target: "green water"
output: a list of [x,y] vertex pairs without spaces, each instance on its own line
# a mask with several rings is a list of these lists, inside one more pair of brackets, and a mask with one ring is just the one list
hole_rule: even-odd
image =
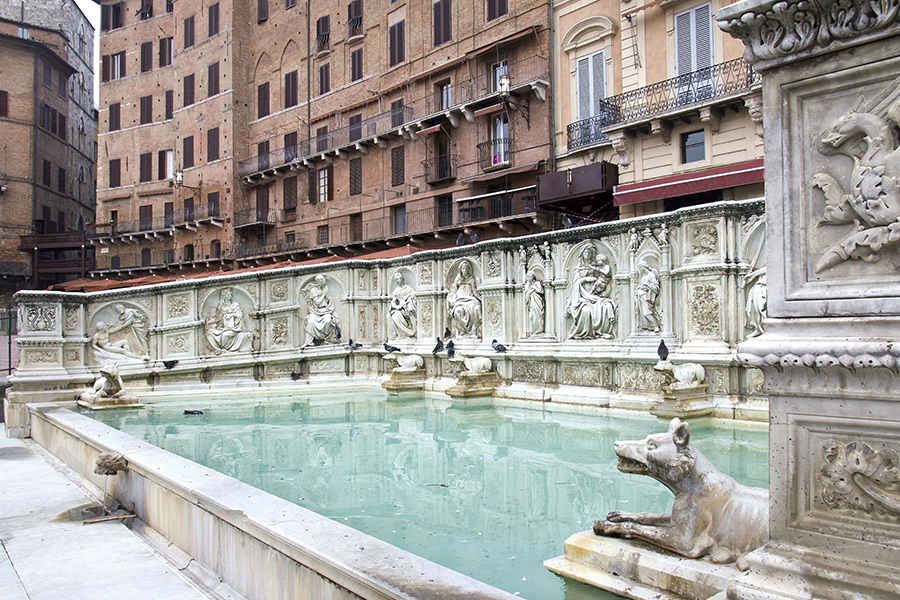
[[[614,440],[640,439],[667,426],[653,417],[524,409],[486,403],[456,403],[439,394],[392,401],[380,391],[331,391],[255,398],[238,403],[204,396],[156,404],[145,408],[91,412],[90,416],[143,440],[221,472],[435,562],[531,600],[596,600],[615,596],[555,576],[543,568],[542,561],[562,554],[565,539],[613,510],[668,512],[673,498],[663,486],[647,477],[619,473],[613,449]],[[768,487],[768,434],[766,428],[701,422],[691,426],[692,442],[721,469],[747,485]],[[183,415],[185,408],[203,410],[203,416]]]

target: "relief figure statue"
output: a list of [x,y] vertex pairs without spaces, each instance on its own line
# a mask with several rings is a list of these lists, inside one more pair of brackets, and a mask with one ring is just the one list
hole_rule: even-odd
[[123,338],[112,340],[109,334],[117,332],[112,326],[104,321],[99,321],[96,326],[96,331],[91,337],[91,346],[98,355],[104,357],[108,357],[112,355],[118,355],[136,359],[146,358],[133,352],[130,344],[127,339]]
[[393,275],[395,286],[391,296],[389,311],[391,333],[392,337],[416,337],[416,307],[415,290],[407,284],[403,273],[399,271]]
[[544,287],[542,281],[538,279],[534,270],[530,269],[526,276],[526,281],[524,287],[524,293],[530,334],[537,334],[544,333],[545,329],[545,300]]
[[657,270],[649,265],[643,260],[637,265],[640,278],[635,292],[637,325],[640,330],[650,331],[658,333],[661,329],[661,319],[659,311],[659,303],[660,283]]
[[615,302],[610,298],[612,279],[612,271],[606,257],[597,253],[597,249],[592,245],[586,245],[579,256],[579,264],[575,267],[570,299],[566,307],[566,314],[574,320],[567,337],[575,339],[610,339],[614,336],[617,317],[617,308]]
[[454,334],[459,337],[475,337],[479,335],[482,316],[482,306],[476,290],[476,281],[472,269],[471,263],[467,261],[460,262],[458,273],[450,287],[450,292],[447,297],[448,309]]
[[206,337],[215,354],[248,350],[253,334],[246,328],[244,310],[238,302],[233,299],[233,292],[229,287],[221,290],[219,302],[213,315],[205,320],[204,324]]
[[306,298],[308,309],[308,314],[306,318],[304,347],[314,344],[314,340],[337,341],[340,337],[340,327],[333,302],[329,295],[326,281],[324,275],[316,275],[311,283],[304,287],[303,292]]
[[747,275],[747,281],[755,281],[748,291],[745,311],[746,315],[746,326],[749,331],[748,338],[755,337],[764,333],[765,328],[763,322],[767,315],[767,290],[766,267],[762,268]]

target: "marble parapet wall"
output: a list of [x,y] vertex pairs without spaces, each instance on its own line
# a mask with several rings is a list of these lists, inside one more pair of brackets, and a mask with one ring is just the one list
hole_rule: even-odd
[[[491,356],[499,376],[527,397],[538,389],[572,386],[592,389],[584,396],[659,394],[660,375],[653,371],[659,339],[665,339],[675,362],[698,362],[705,366],[711,393],[727,404],[761,396],[759,371],[737,364],[736,344],[762,331],[765,312],[765,233],[762,201],[722,202],[653,216],[376,260],[349,260],[262,270],[91,293],[25,292],[18,293],[20,366],[13,379],[17,391],[78,389],[94,379],[100,365],[117,360],[122,377],[134,391],[168,386],[261,385],[325,375],[383,374],[382,342],[426,357],[425,370],[430,381],[454,375],[461,368],[443,353],[431,354],[436,339],[449,329],[459,354]],[[510,349],[505,355],[496,354],[490,345],[495,338]],[[350,353],[349,339],[363,346]]]

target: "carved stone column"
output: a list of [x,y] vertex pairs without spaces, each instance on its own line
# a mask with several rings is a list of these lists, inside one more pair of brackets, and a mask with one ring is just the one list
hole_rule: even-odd
[[900,25],[897,2],[874,3],[862,0],[774,1],[743,0],[717,12],[719,27],[744,41],[747,59],[763,74],[768,250],[768,317],[765,334],[739,345],[742,363],[763,369],[770,408],[770,544],[750,556],[751,570],[728,588],[728,598],[737,600],[872,598],[900,598],[900,357],[900,152],[897,128],[900,114]]

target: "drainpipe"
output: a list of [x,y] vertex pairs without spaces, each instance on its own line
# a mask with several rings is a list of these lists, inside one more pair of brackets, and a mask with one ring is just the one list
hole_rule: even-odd
[[311,143],[311,58],[311,37],[310,28],[311,24],[310,5],[310,0],[307,0],[306,5],[307,35],[307,121],[307,134],[306,138],[308,144]]
[[549,19],[551,40],[550,41],[550,88],[549,92],[550,112],[551,156],[551,172],[556,172],[556,132],[555,125],[556,121],[555,112],[555,66],[556,42],[556,33],[554,19],[553,0],[549,0]]

